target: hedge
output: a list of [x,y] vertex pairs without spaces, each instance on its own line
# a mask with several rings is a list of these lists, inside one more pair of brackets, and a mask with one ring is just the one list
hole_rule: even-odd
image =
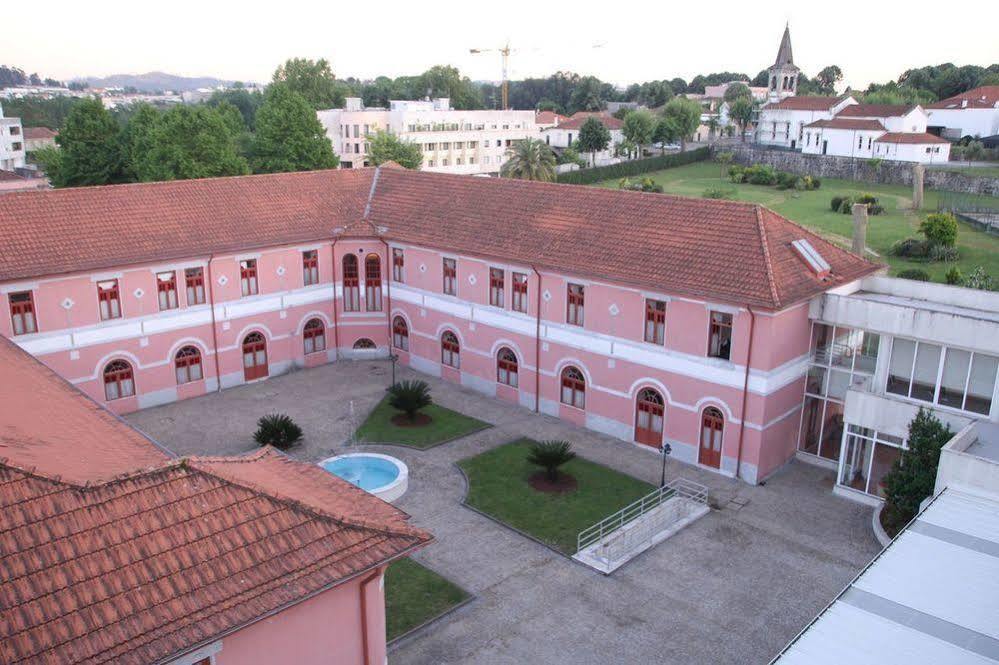
[[627,161],[612,165],[566,172],[558,175],[556,182],[570,184],[591,184],[599,181],[624,178],[650,172],[684,165],[709,159],[711,152],[709,147],[703,147],[691,151],[676,153],[638,160]]

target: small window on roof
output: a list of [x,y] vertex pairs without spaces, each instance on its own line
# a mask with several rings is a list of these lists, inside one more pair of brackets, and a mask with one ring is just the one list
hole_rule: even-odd
[[793,247],[799,255],[813,271],[818,277],[827,277],[831,270],[831,266],[811,244],[807,239],[798,239],[791,243]]

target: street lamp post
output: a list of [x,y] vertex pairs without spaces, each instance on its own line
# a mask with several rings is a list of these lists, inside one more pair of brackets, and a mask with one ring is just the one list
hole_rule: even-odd
[[391,387],[396,385],[396,364],[399,359],[399,355],[394,353],[390,353],[389,358],[391,362]]
[[661,477],[660,488],[665,487],[666,482],[665,481],[666,467],[667,459],[671,452],[671,447],[669,443],[664,442],[659,450],[662,454],[662,470]]

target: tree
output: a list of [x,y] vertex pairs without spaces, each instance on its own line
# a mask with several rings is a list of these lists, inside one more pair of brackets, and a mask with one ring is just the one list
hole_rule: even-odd
[[419,410],[431,405],[433,401],[430,392],[429,386],[426,381],[418,380],[413,381],[407,380],[395,384],[389,388],[389,404],[397,410],[405,413],[409,422],[414,423]]
[[597,117],[589,117],[580,128],[578,140],[580,150],[591,153],[591,166],[595,166],[595,154],[606,149],[610,143],[611,139],[610,131]]
[[752,93],[749,87],[745,83],[739,82],[735,82],[727,87],[723,96],[724,101],[730,104],[740,98],[747,97],[751,99]]
[[321,59],[317,61],[301,58],[293,58],[288,60],[274,72],[273,83],[285,83],[289,89],[303,96],[314,110],[342,107],[345,99],[345,89],[337,81],[327,60]]
[[730,152],[719,152],[715,154],[714,160],[720,165],[720,178],[724,179],[726,167],[734,160],[734,153]]
[[134,104],[121,135],[121,141],[123,160],[123,169],[128,181],[140,181],[140,162],[152,149],[153,145],[152,132],[159,120],[161,113],[150,104],[145,103]]
[[392,161],[406,168],[416,170],[421,167],[423,160],[423,153],[420,144],[403,140],[396,135],[379,129],[374,135],[368,134],[369,143],[368,152],[370,163],[377,166],[389,161]]
[[57,154],[44,154],[46,171],[54,187],[100,185],[119,182],[123,179],[122,168],[123,164],[118,125],[99,99],[89,98],[76,103],[67,116],[63,127],[56,139],[56,143],[61,147]]
[[984,145],[979,141],[971,141],[964,149],[963,156],[969,164],[973,161],[984,159],[985,152]]
[[573,460],[577,456],[571,449],[571,444],[566,441],[553,440],[532,443],[527,459],[528,462],[544,469],[547,480],[553,483],[558,481],[559,467]]
[[453,66],[437,65],[432,67],[421,75],[421,89],[424,95],[432,97],[446,97],[450,99],[450,103],[453,108],[460,110],[482,108],[482,98],[479,89],[466,77],[461,76],[459,70]]
[[641,84],[638,90],[637,101],[651,108],[657,108],[663,106],[673,97],[675,92],[668,81],[663,80],[661,81],[653,81]]
[[239,112],[247,129],[251,131],[255,128],[255,115],[263,101],[263,94],[256,90],[252,91],[239,87],[225,90],[215,91],[207,101],[208,106],[217,106],[223,103],[228,103],[235,107]]
[[701,110],[700,104],[684,97],[677,97],[670,100],[663,109],[663,116],[672,126],[681,144],[681,150],[685,150],[686,141],[690,137],[700,124]]
[[736,100],[730,105],[728,113],[729,118],[735,122],[739,127],[742,142],[745,142],[745,135],[747,126],[751,122],[754,111],[754,107],[752,101],[747,97],[743,97]]
[[666,145],[674,142],[677,138],[677,134],[675,129],[671,123],[664,117],[660,117],[656,122],[653,134],[653,142],[659,144],[661,149],[661,154],[665,154]]
[[837,65],[832,65],[824,68],[816,75],[815,79],[822,93],[828,95],[835,95],[835,85],[842,80],[843,76],[842,70]]
[[580,79],[578,83],[573,90],[569,103],[569,112],[573,113],[577,111],[600,111],[603,107],[603,85],[601,81],[595,77],[591,76],[587,76]]
[[515,142],[507,152],[508,160],[501,166],[501,177],[549,182],[556,181],[556,158],[551,149],[543,142],[539,140],[529,138]]
[[251,149],[250,163],[255,173],[272,173],[334,168],[339,164],[339,159],[333,152],[332,145],[313,108],[305,97],[283,84],[271,84],[255,117],[256,129]]
[[622,131],[625,138],[636,146],[640,156],[642,147],[652,142],[656,121],[655,117],[649,112],[645,110],[636,110],[625,117],[623,124]]
[[951,427],[943,425],[931,412],[921,408],[908,427],[908,446],[894,462],[891,469],[882,480],[885,496],[882,522],[889,534],[893,536],[918,513],[920,503],[933,493],[941,449],[952,437]]
[[178,105],[161,114],[158,119],[138,131],[129,133],[141,150],[134,155],[133,167],[138,181],[163,181],[249,174],[247,162],[237,151],[238,126],[241,122],[238,111],[232,106],[226,105],[218,107]]
[[932,213],[920,224],[919,231],[923,233],[928,243],[932,246],[937,245],[949,247],[953,247],[956,241],[958,233],[958,224],[956,219],[951,213]]

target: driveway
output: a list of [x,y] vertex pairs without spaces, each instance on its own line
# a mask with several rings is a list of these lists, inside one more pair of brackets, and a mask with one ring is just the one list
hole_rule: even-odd
[[[794,461],[761,486],[751,486],[676,462],[668,471],[710,486],[716,510],[606,578],[460,505],[465,492],[464,479],[453,462],[522,436],[571,439],[579,455],[658,484],[661,458],[651,452],[404,369],[400,376],[428,380],[437,403],[492,423],[494,427],[426,451],[393,446],[368,447],[403,459],[410,467],[410,489],[396,505],[412,515],[414,523],[433,532],[437,541],[414,557],[474,593],[475,600],[443,620],[395,644],[389,656],[393,663],[613,663],[618,662],[765,663],[822,609],[880,549],[870,529],[871,508],[831,495],[834,473]],[[307,441],[291,454],[312,462],[342,451],[349,433],[382,396],[390,378],[385,362],[340,362],[133,414],[126,419],[162,444],[181,454],[237,454],[255,449],[251,437],[257,417],[269,412],[287,413],[303,426]]]

